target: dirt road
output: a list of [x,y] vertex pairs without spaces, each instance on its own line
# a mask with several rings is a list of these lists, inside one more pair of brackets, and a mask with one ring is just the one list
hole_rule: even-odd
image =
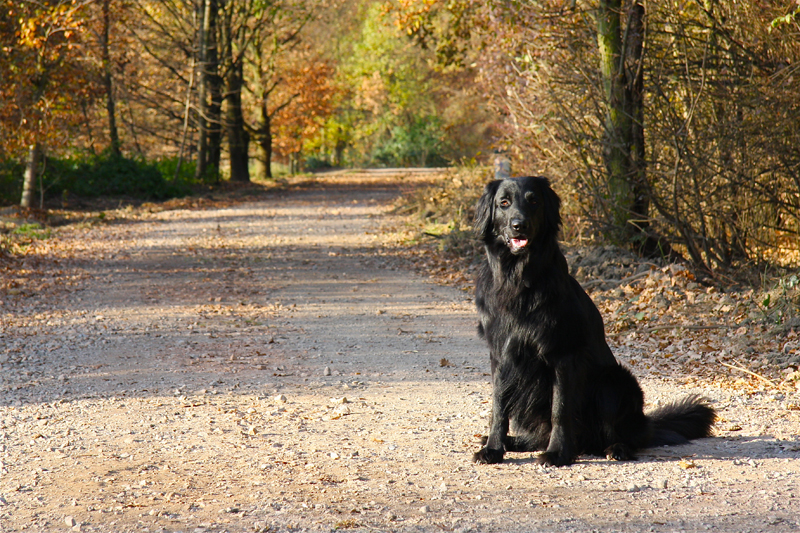
[[402,177],[339,175],[274,193],[256,202],[231,207],[164,211],[96,227],[67,226],[56,233],[73,253],[55,268],[77,273],[71,282],[44,296],[31,287],[1,296],[0,314],[0,531],[196,532],[319,531],[346,529],[357,531],[794,531],[800,529],[800,417],[797,393],[768,391],[748,395],[729,389],[680,385],[681,379],[649,377],[641,365],[636,367],[650,404],[694,392],[708,395],[722,416],[717,437],[679,447],[650,450],[636,462],[618,463],[588,458],[568,468],[539,468],[529,453],[510,457],[503,465],[477,466],[468,460],[488,422],[488,359],[476,333],[470,293],[434,284],[402,267],[382,230],[389,204],[404,184]]

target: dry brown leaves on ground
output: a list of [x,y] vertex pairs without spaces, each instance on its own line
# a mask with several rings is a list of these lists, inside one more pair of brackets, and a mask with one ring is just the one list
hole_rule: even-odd
[[[771,389],[800,389],[800,296],[796,281],[777,281],[767,288],[726,288],[700,283],[686,266],[643,260],[615,246],[574,246],[563,244],[572,273],[582,284],[604,316],[609,343],[625,364],[643,366],[658,375],[687,375],[687,384],[696,381],[712,382],[749,391]],[[441,238],[417,238],[414,246],[396,250],[419,270],[440,282],[471,291],[480,256],[459,253],[444,245]]]

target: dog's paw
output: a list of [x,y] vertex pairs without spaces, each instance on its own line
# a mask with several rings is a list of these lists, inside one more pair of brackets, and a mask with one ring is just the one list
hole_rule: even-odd
[[500,450],[497,450],[484,447],[473,455],[473,462],[480,464],[494,464],[501,463],[503,460],[504,452]]
[[630,448],[626,445],[622,443],[617,443],[610,446],[605,450],[607,460],[622,461],[635,460],[636,457]]
[[544,466],[565,466],[573,463],[574,461],[573,457],[556,452],[545,452],[536,457],[537,463]]

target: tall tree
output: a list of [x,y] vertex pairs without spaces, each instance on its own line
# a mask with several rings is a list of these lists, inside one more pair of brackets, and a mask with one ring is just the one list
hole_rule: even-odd
[[213,83],[212,78],[218,75],[218,64],[216,52],[216,39],[218,7],[217,0],[201,0],[202,20],[200,27],[200,32],[198,56],[199,62],[198,103],[198,136],[196,178],[200,179],[204,178],[210,167],[216,175],[218,171],[218,162],[210,154],[219,152],[218,147],[209,147],[209,143],[212,139],[211,129],[218,128],[219,116],[212,116],[212,108],[213,104],[210,99]]
[[624,0],[600,0],[597,17],[597,29],[600,70],[604,92],[605,114],[604,157],[610,206],[614,225],[624,229],[624,234],[629,238],[640,231],[648,222],[648,194],[646,186],[644,132],[644,118],[643,62],[645,15],[644,5],[638,0],[631,1],[626,10]]
[[110,34],[112,23],[111,4],[112,0],[102,0],[102,22],[101,26],[100,39],[102,70],[102,83],[105,95],[110,145],[110,150],[113,155],[117,157],[121,156],[121,145],[117,127],[116,114],[116,104],[112,71],[112,66],[110,50]]
[[249,150],[250,136],[246,129],[242,105],[242,93],[244,86],[244,54],[251,38],[247,24],[249,16],[249,2],[239,2],[227,0],[220,0],[222,11],[219,23],[219,31],[225,86],[225,126],[228,138],[228,148],[230,164],[230,180],[235,181],[250,181],[249,166]]
[[[36,166],[46,147],[56,150],[67,144],[69,137],[64,132],[77,125],[80,120],[80,102],[90,100],[96,95],[93,72],[85,67],[84,29],[88,14],[86,7],[91,1],[58,0],[34,3],[5,0],[0,5],[0,27],[3,50],[0,66],[3,73],[0,77],[0,121],[3,150],[6,156],[19,157],[28,153],[25,190],[31,192],[37,171]],[[24,201],[31,203],[29,194]]]
[[[272,149],[271,119],[274,114],[274,107],[282,104],[271,101],[271,95],[283,79],[281,73],[275,70],[276,58],[298,43],[300,31],[313,13],[314,3],[297,0],[276,0],[268,2],[257,0],[246,0],[238,2],[219,0],[222,10],[218,21],[222,70],[225,81],[225,124],[231,168],[231,179],[235,181],[249,181],[249,146],[252,139],[258,140],[261,177],[269,177],[269,166]],[[247,114],[247,108],[252,108],[254,112]]]
[[313,93],[314,80],[303,76],[303,87],[293,84],[295,72],[301,69],[300,64],[315,64],[313,58],[305,57],[308,62],[300,60],[296,57],[289,61],[282,57],[299,39],[299,32],[302,28],[302,20],[283,32],[270,35],[271,39],[265,43],[255,45],[249,65],[253,75],[253,82],[250,89],[255,110],[252,114],[251,123],[247,125],[257,144],[257,175],[262,178],[272,178],[271,165],[275,132],[274,118],[303,94]]
[[209,12],[210,17],[206,37],[205,61],[206,67],[205,75],[207,76],[206,83],[209,101],[206,114],[207,150],[206,167],[212,169],[216,181],[220,178],[219,170],[221,161],[223,129],[222,119],[223,89],[224,82],[220,73],[219,44],[219,31],[217,22],[219,6],[219,0],[208,0],[211,5]]
[[226,75],[226,124],[228,140],[228,147],[230,162],[230,180],[235,181],[250,181],[249,160],[250,133],[246,127],[242,99],[242,94],[245,83],[243,70],[245,66],[240,58],[234,58],[232,46],[228,50],[232,53],[228,57],[229,64]]
[[274,107],[268,119],[272,125],[271,136],[275,146],[275,152],[289,160],[291,172],[297,171],[304,146],[320,132],[327,118],[333,111],[333,98],[340,93],[333,80],[334,68],[330,63],[314,55],[310,49],[298,50],[291,54],[280,68],[284,81],[277,88],[273,100],[284,103]]

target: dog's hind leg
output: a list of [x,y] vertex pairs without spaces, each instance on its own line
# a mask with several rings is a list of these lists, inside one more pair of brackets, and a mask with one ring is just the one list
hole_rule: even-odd
[[[541,449],[531,443],[530,439],[520,436],[507,435],[503,441],[506,452],[533,452]],[[488,440],[488,436],[483,436],[481,439],[481,443],[484,447]]]
[[635,460],[637,450],[645,446],[650,432],[649,424],[643,412],[644,400],[642,390],[631,373],[620,366],[610,368],[605,374],[602,387],[597,399],[597,406],[602,425],[603,451],[607,459],[619,461]]
[[621,461],[636,460],[636,456],[630,448],[626,444],[619,442],[606,448],[605,455],[608,460]]
[[507,452],[530,452],[537,451],[537,448],[531,444],[529,440],[524,437],[516,436],[507,436],[505,440],[505,446]]

